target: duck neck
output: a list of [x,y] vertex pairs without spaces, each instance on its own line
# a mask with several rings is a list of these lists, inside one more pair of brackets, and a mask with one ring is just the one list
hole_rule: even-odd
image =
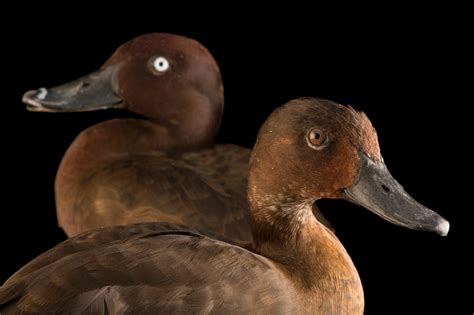
[[77,178],[84,176],[89,176],[90,172],[95,169],[102,162],[110,159],[123,157],[128,155],[147,154],[153,153],[173,155],[178,155],[190,150],[195,150],[209,146],[212,142],[211,140],[190,144],[183,140],[177,141],[175,137],[170,133],[169,129],[151,121],[142,119],[113,119],[93,126],[83,131],[74,141],[68,149],[62,160],[58,173],[57,182],[59,186],[77,182]]
[[257,195],[258,190],[251,185],[249,191],[249,200],[251,211],[251,219],[255,250],[260,254],[277,263],[281,268],[303,292],[302,300],[310,310],[317,306],[324,313],[331,313],[335,311],[346,310],[350,313],[358,313],[363,307],[363,292],[359,276],[348,254],[333,232],[327,228],[315,218],[312,212],[312,205],[315,200],[311,199],[285,202],[289,198],[275,198],[276,202],[268,204],[261,200],[269,200],[273,198],[261,198],[261,193]]
[[[222,86],[219,93],[204,93],[196,89],[186,90],[181,93],[170,90],[161,93],[160,100],[152,103],[146,103],[144,99],[139,104],[145,103],[149,106],[136,106],[131,103],[124,106],[128,109],[147,118],[140,121],[140,125],[138,130],[148,143],[156,149],[169,153],[192,151],[208,147],[212,144],[215,136],[220,126],[224,106]],[[125,134],[126,137],[130,138],[129,134]],[[135,126],[126,126],[136,128],[136,123]],[[128,120],[125,124],[129,124]]]
[[355,269],[351,260],[344,248],[332,231],[317,220],[312,211],[313,200],[306,200],[286,203],[280,203],[256,208],[251,205],[252,231],[254,238],[254,244],[258,252],[277,261],[289,269],[295,268],[294,261],[298,260],[297,268],[293,272],[300,275],[305,282],[310,282],[319,277],[338,278],[343,279],[354,273]]
[[87,129],[78,136],[70,148],[77,147],[81,149],[84,153],[90,152],[93,158],[99,159],[111,156],[125,154],[135,154],[146,153],[157,151],[168,154],[176,154],[208,147],[212,144],[212,137],[193,139],[184,135],[180,132],[163,126],[153,121],[144,119],[113,119],[96,125]]

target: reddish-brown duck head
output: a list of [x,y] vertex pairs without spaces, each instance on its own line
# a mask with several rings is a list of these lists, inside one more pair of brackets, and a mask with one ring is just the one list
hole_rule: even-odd
[[110,108],[124,108],[137,113],[165,127],[171,127],[179,125],[187,125],[191,133],[215,133],[219,127],[224,105],[223,86],[219,69],[214,59],[207,49],[195,40],[172,34],[154,33],[141,36],[129,41],[118,48],[101,69],[72,82],[51,88],[43,88],[26,92],[22,98],[30,111],[63,112],[87,111]]
[[312,201],[322,198],[340,198],[348,200],[366,208],[392,223],[412,229],[433,231],[446,236],[450,223],[436,213],[420,204],[410,197],[388,171],[381,156],[376,132],[365,114],[327,100],[311,98],[301,98],[290,102],[273,112],[261,128],[252,154],[249,183],[249,200],[253,208],[267,207],[276,204]]

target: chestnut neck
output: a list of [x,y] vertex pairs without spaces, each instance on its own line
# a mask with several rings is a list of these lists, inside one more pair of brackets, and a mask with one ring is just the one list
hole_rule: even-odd
[[[301,290],[310,308],[316,305],[325,305],[325,300],[340,303],[341,308],[355,310],[363,306],[363,297],[362,288],[358,274],[347,252],[334,234],[315,218],[312,212],[312,205],[319,197],[305,199],[289,193],[283,193],[288,189],[281,189],[282,182],[274,181],[280,185],[270,186],[260,182],[261,177],[258,173],[258,169],[250,167],[248,195],[251,215],[251,224],[254,241],[255,251],[277,263]],[[328,309],[332,309],[333,305],[326,305]]]
[[124,154],[136,154],[154,152],[160,152],[172,155],[206,148],[212,145],[214,136],[209,135],[200,137],[188,135],[179,130],[172,130],[148,119],[115,119],[103,122],[89,128],[79,135],[76,140],[89,147],[87,152],[98,158]]
[[[166,102],[164,106],[168,106],[177,110],[166,117],[162,117],[159,111],[146,111],[144,119],[134,119],[116,120],[102,126],[102,132],[111,136],[123,139],[130,142],[136,142],[137,135],[141,140],[139,144],[144,149],[157,150],[167,153],[179,153],[206,148],[212,145],[215,136],[219,128],[221,120],[223,108],[223,104],[212,104],[207,97],[204,101],[184,106],[186,100],[173,100]],[[135,143],[127,143],[125,149],[131,146],[135,146]],[[140,114],[139,110],[136,111],[131,108],[129,109]],[[197,96],[192,100],[199,100]],[[175,103],[180,101],[180,105]],[[176,99],[182,98],[177,96]]]
[[[274,204],[259,204],[254,197],[249,196],[252,232],[254,239],[254,245],[258,252],[290,268],[295,265],[293,261],[298,260],[298,270],[292,270],[296,273],[301,273],[302,279],[310,280],[307,274],[313,274],[315,265],[322,272],[319,276],[337,276],[336,268],[341,267],[343,273],[350,269],[351,273],[354,269],[352,263],[344,248],[332,231],[316,219],[312,211],[313,199],[291,201],[287,202],[284,198],[275,200]],[[336,264],[325,264],[326,261],[336,261]],[[249,195],[253,194],[249,190]]]
[[87,176],[106,160],[141,154],[165,154],[171,156],[178,156],[183,153],[207,148],[213,144],[213,137],[209,134],[205,137],[198,138],[184,134],[166,127],[147,119],[113,119],[95,125],[81,132],[68,149],[61,162],[57,179],[64,185],[69,185],[69,179],[62,181],[61,178],[77,178],[73,182],[82,177]]

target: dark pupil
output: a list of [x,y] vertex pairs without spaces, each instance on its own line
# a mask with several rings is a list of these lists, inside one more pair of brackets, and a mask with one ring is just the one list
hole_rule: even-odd
[[164,66],[162,65],[165,63],[161,62],[159,64],[160,66]]
[[321,136],[320,133],[315,133],[314,135],[314,139],[318,140],[318,138],[319,140]]

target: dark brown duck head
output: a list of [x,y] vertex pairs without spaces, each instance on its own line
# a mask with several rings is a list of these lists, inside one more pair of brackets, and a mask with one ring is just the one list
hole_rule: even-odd
[[224,105],[223,86],[218,66],[209,51],[195,40],[171,34],[154,33],[135,38],[119,47],[101,69],[72,82],[52,88],[43,88],[26,92],[23,97],[23,101],[31,111],[53,112],[73,112],[112,108],[124,108],[144,116],[164,128],[178,140],[199,146],[211,143],[219,127]]
[[[258,209],[275,207],[275,205],[310,203],[322,198],[342,198],[367,208],[391,223],[417,230],[432,231],[444,236],[448,233],[449,223],[435,212],[425,207],[410,197],[403,188],[391,175],[387,169],[380,153],[376,132],[365,114],[327,100],[308,98],[302,98],[290,102],[275,111],[261,128],[256,145],[252,153],[249,183],[249,199],[252,207]],[[254,211],[252,216],[258,216],[260,212]],[[264,218],[255,218],[259,221]]]

